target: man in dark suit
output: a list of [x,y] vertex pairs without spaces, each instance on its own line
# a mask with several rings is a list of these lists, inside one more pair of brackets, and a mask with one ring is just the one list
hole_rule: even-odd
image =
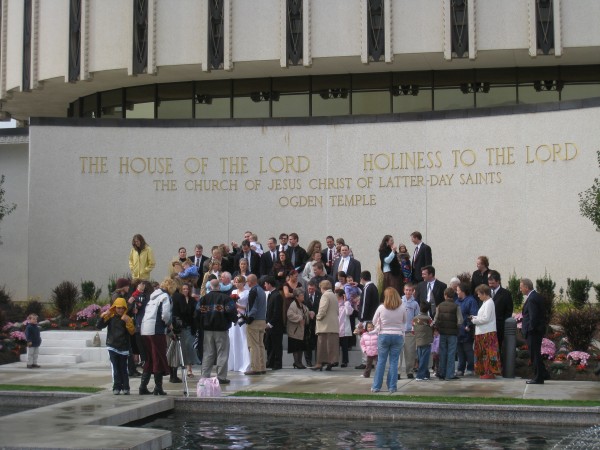
[[196,244],[195,249],[195,254],[192,260],[194,264],[198,268],[200,276],[200,281],[202,280],[202,276],[203,276],[205,272],[204,269],[204,264],[209,258],[203,255],[203,246],[200,244]]
[[334,263],[338,256],[337,247],[336,249],[335,241],[333,236],[326,236],[326,248],[322,250],[321,255],[321,260],[324,264],[327,272],[327,274],[331,275]]
[[342,245],[340,250],[341,256],[334,263],[332,271],[332,277],[334,281],[337,281],[337,275],[340,270],[344,271],[347,276],[352,276],[353,280],[357,282],[360,278],[361,270],[361,262],[351,257],[350,256],[350,250],[348,245]]
[[278,252],[285,251],[283,252],[287,251],[288,247],[289,247],[288,240],[289,236],[285,233],[281,233],[279,236],[280,245],[279,243],[278,248]]
[[[432,252],[430,247],[422,241],[422,234],[418,231],[416,231],[411,234],[411,239],[415,247],[412,262],[412,277],[414,282],[417,283],[423,281],[422,274],[422,269],[426,266],[432,266]],[[443,293],[442,295],[442,302],[443,300]]]
[[421,278],[424,280],[419,283],[415,292],[415,297],[421,306],[424,302],[430,304],[430,315],[433,319],[435,317],[436,307],[444,301],[444,291],[448,286],[435,278],[435,268],[432,266],[424,266],[421,271]]
[[282,346],[284,327],[283,318],[283,298],[280,292],[276,287],[276,282],[274,278],[269,276],[264,280],[265,291],[267,294],[267,300],[266,327],[265,338],[267,354],[267,358],[266,367],[275,370],[282,369],[282,362],[283,346]]
[[311,319],[308,325],[310,334],[308,346],[304,353],[307,366],[312,366],[313,357],[313,350],[316,350],[317,338],[315,331],[316,322],[315,317],[318,311],[321,294],[315,282],[310,281],[307,286],[304,296],[304,305],[308,308]]
[[490,270],[488,274],[488,284],[491,290],[491,296],[495,305],[496,325],[499,349],[502,356],[505,320],[512,317],[514,304],[512,297],[509,291],[500,286],[501,278],[500,273],[495,270]]
[[[360,275],[360,282],[363,287],[363,291],[360,300],[358,312],[359,320],[363,325],[368,321],[372,321],[375,312],[379,306],[379,293],[376,285],[371,280],[371,273],[368,271],[363,271]],[[366,356],[363,352],[361,360],[361,364],[355,367],[355,369],[366,369]]]
[[270,275],[273,264],[277,261],[278,257],[278,251],[275,237],[270,237],[267,242],[267,250],[263,254],[260,259],[260,276],[263,277]]
[[241,249],[235,256],[234,260],[235,270],[240,271],[239,264],[240,259],[245,258],[248,260],[248,267],[250,272],[255,275],[260,276],[260,256],[252,249],[248,240],[243,240],[241,244]]
[[307,252],[299,244],[299,236],[295,233],[290,233],[288,240],[288,247],[286,251],[287,259],[298,272],[302,272],[304,270],[304,266],[308,258]]
[[546,369],[541,354],[541,347],[542,341],[546,328],[546,315],[543,297],[536,292],[533,288],[533,284],[530,279],[524,278],[520,282],[520,290],[525,298],[522,313],[523,318],[522,323],[522,331],[523,335],[527,340],[528,347],[530,352],[530,358],[534,372],[534,377],[526,382],[528,384],[544,384],[544,380],[549,378],[549,374]]

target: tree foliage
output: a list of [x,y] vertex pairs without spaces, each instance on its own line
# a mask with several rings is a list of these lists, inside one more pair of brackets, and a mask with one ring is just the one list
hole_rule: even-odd
[[[581,215],[591,221],[596,226],[597,230],[600,230],[600,178],[595,178],[592,186],[579,194],[579,206]],[[597,153],[598,164],[600,169],[600,149]]]

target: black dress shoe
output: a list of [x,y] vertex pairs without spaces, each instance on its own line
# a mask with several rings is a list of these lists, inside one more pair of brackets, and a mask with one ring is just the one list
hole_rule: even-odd
[[363,370],[367,367],[366,366],[365,364],[361,364],[356,366],[355,365],[355,369]]
[[544,381],[542,380],[528,380],[527,379],[526,384],[544,384]]
[[348,364],[346,363],[342,363],[340,367],[342,368],[346,368]]
[[230,384],[230,380],[228,379],[222,379],[218,378],[219,383],[224,385],[229,384]]
[[335,366],[336,363],[332,363],[334,364],[327,364],[325,368],[326,371],[332,371],[332,367],[336,367]]
[[339,366],[339,362],[335,362],[331,364],[333,368],[334,367],[338,367]]

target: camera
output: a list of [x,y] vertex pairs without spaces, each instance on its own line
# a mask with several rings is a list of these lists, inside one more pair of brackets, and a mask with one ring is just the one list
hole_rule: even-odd
[[182,331],[184,327],[182,320],[180,318],[176,318],[173,320],[172,327],[173,333],[178,334],[180,334]]
[[238,316],[237,325],[241,327],[242,325],[247,324],[251,324],[254,319],[255,318],[242,314],[238,314]]

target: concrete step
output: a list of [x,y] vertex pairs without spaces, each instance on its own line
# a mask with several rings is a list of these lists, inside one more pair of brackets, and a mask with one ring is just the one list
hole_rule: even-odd
[[43,341],[42,346],[46,348],[50,347],[71,348],[86,348],[91,344],[90,340],[86,339],[60,339],[52,337],[53,338],[47,338],[44,336],[42,336]]
[[[76,354],[40,354],[38,357],[38,364],[42,366],[45,365],[53,365],[74,364],[84,362],[80,355]],[[20,357],[21,362],[27,362],[27,355],[25,354]]]

